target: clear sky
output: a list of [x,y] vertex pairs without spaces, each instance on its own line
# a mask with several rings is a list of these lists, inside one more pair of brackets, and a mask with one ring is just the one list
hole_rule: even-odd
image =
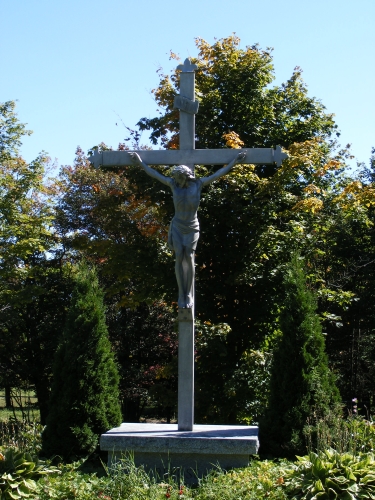
[[[351,143],[356,160],[367,163],[375,140],[375,99],[374,95],[375,65],[375,0],[190,0],[186,2],[143,0],[0,0],[0,102],[18,100],[17,110],[20,119],[35,133],[24,141],[22,154],[29,162],[43,149],[60,164],[72,164],[77,144],[85,150],[102,141],[116,148],[127,134],[119,119],[131,128],[142,117],[156,117],[156,105],[150,91],[159,83],[156,71],[160,66],[167,72],[176,64],[167,57],[171,49],[183,58],[196,55],[194,37],[201,37],[211,43],[234,32],[240,37],[242,47],[259,43],[261,48],[274,47],[275,83],[280,84],[289,78],[295,66],[300,66],[311,96],[319,98],[330,112],[334,113],[341,132],[341,144]],[[148,143],[146,134],[141,142]]]

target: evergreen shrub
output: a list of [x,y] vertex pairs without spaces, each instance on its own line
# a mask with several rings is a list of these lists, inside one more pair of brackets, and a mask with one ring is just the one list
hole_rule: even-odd
[[284,301],[280,317],[280,329],[282,333],[274,351],[270,383],[270,395],[267,409],[260,423],[260,453],[268,455],[293,458],[295,454],[302,454],[306,452],[304,430],[310,417],[321,418],[333,411],[341,412],[339,392],[336,387],[333,375],[329,369],[327,356],[325,352],[325,343],[319,317],[316,311],[317,306],[314,294],[308,289],[301,259],[297,254],[286,268],[284,280]]
[[58,455],[66,459],[84,456],[94,451],[97,447],[100,434],[121,423],[118,386],[119,380],[118,372],[108,337],[103,300],[103,294],[99,286],[95,270],[89,268],[85,265],[81,265],[78,271],[62,341],[57,351],[54,366],[54,376],[50,401],[50,409],[45,430],[43,434],[43,453],[49,456]]

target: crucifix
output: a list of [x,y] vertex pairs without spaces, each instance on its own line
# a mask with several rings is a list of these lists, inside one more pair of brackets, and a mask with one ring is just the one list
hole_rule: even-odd
[[[195,115],[198,111],[198,103],[195,99],[195,74],[196,66],[187,58],[184,63],[176,68],[180,71],[180,94],[175,97],[174,106],[180,113],[179,150],[105,151],[93,155],[90,160],[95,167],[110,167],[132,165],[136,164],[143,168],[147,174],[171,188],[176,212],[169,229],[168,244],[174,250],[176,258],[175,269],[179,292],[178,303],[178,322],[179,326],[178,343],[178,431],[193,431],[194,418],[194,255],[199,235],[199,223],[197,217],[201,189],[223,175],[227,174],[236,163],[247,164],[280,164],[287,156],[278,145],[275,149],[270,148],[195,150]],[[212,165],[226,165],[210,176],[198,179],[194,178],[194,166],[199,164]],[[166,177],[148,165],[179,165],[172,170],[173,177]]]

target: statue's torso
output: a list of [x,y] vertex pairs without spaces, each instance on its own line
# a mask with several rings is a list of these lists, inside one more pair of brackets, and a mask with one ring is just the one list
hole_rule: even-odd
[[174,182],[172,186],[174,206],[175,208],[175,217],[182,221],[194,221],[197,217],[197,211],[199,206],[202,186],[201,180],[193,180],[195,181],[190,181],[186,187],[180,187]]

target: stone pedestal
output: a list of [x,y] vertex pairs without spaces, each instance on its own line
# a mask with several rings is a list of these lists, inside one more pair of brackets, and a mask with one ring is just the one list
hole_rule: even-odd
[[161,479],[167,474],[175,474],[179,480],[180,476],[186,484],[197,483],[197,477],[201,477],[217,465],[226,470],[231,468],[244,467],[248,465],[250,455],[256,454],[259,446],[258,437],[258,427],[251,426],[194,425],[194,431],[179,431],[176,424],[154,424],[124,423],[119,427],[111,430],[101,436],[100,444],[101,450],[108,451],[108,466],[130,452],[134,453],[134,459],[137,466],[143,465],[145,469],[154,473]]

